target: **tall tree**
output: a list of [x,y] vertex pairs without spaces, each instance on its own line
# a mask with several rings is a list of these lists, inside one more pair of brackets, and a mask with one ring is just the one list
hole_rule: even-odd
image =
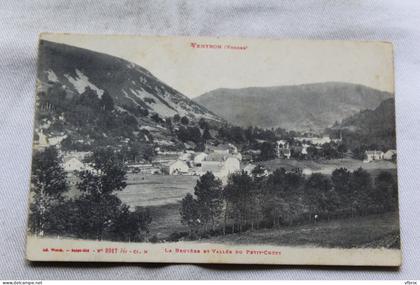
[[62,194],[68,190],[68,186],[66,180],[66,175],[62,166],[62,159],[59,155],[57,149],[53,146],[51,146],[42,151],[35,152],[33,156],[32,166],[31,183],[32,201],[30,205],[29,228],[32,233],[41,235],[48,234],[48,231],[53,231],[57,225],[49,219],[50,211],[58,204],[62,202]]
[[216,222],[221,213],[223,204],[222,195],[222,184],[221,180],[216,178],[211,172],[207,172],[202,176],[200,177],[194,189],[194,193],[197,198],[197,204],[199,212],[200,219],[206,228],[208,223],[210,223],[214,231]]
[[257,187],[254,187],[254,183],[251,177],[245,172],[232,174],[228,179],[228,182],[224,189],[224,196],[226,200],[225,220],[227,224],[227,218],[230,217],[234,220],[233,230],[234,232],[236,227],[239,232],[242,232],[247,225],[254,226],[256,219],[255,218],[259,213],[258,209],[255,208],[259,206],[257,199]]
[[333,205],[335,206],[335,202],[329,198],[334,197],[332,190],[332,184],[327,176],[319,173],[316,173],[311,175],[305,184],[304,192],[305,196],[304,196],[309,209],[310,220],[316,215],[327,212],[330,212]]
[[188,193],[187,193],[185,197],[183,199],[181,203],[180,213],[181,217],[181,223],[184,225],[188,226],[190,230],[190,237],[192,237],[194,233],[201,224],[201,222],[199,216],[199,211],[197,203],[192,194]]
[[398,198],[397,183],[391,173],[385,171],[381,171],[375,179],[375,186],[371,194],[371,199],[377,201],[377,205],[384,211],[388,211],[397,209],[398,205]]
[[368,208],[370,203],[369,198],[370,194],[373,190],[372,179],[371,175],[365,170],[361,168],[356,169],[358,170],[353,171],[351,178],[351,198],[350,203],[352,211],[352,216],[356,211],[360,213],[365,212]]
[[261,153],[261,160],[270,160],[275,158],[276,157],[275,148],[274,144],[267,142],[263,142],[260,147]]
[[349,206],[351,202],[352,196],[351,172],[345,168],[338,168],[333,171],[331,177],[332,183],[335,190],[337,194],[340,198],[341,207],[344,208]]
[[76,202],[81,214],[79,229],[81,234],[86,238],[94,238],[100,240],[106,238],[108,234],[117,222],[119,217],[124,210],[125,206],[113,192],[123,190],[126,186],[126,172],[125,167],[121,158],[116,152],[109,148],[95,150],[85,161],[89,164],[92,169],[81,171],[79,175],[80,182],[76,185],[83,194]]

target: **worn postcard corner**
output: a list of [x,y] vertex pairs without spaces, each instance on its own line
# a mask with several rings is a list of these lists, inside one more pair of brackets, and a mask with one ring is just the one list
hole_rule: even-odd
[[275,40],[236,38],[111,36],[42,33],[39,44],[33,151],[29,199],[29,214],[27,234],[27,260],[38,261],[204,263],[388,266],[401,265],[393,63],[392,44],[378,42]]

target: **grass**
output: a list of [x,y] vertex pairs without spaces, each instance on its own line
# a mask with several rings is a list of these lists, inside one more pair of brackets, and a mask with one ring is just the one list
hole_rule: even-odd
[[397,213],[385,213],[385,214],[320,222],[313,224],[285,227],[277,229],[263,229],[256,231],[249,231],[239,234],[229,234],[225,236],[219,236],[201,240],[203,242],[209,242],[239,244],[269,244],[279,246],[306,246],[344,248],[360,247],[365,248],[377,248],[381,247],[392,248],[399,248],[399,222]]
[[152,236],[155,235],[159,238],[167,239],[169,235],[175,232],[181,232],[188,231],[188,227],[181,224],[181,217],[179,212],[180,208],[180,203],[170,204],[162,206],[157,206],[147,207],[151,210],[152,222],[150,226],[150,233]]
[[151,206],[160,206],[179,203],[184,198],[187,193],[194,193],[194,187],[199,177],[197,176],[181,176],[159,175],[128,174],[127,187],[122,191],[117,193],[118,197],[125,203],[131,207],[142,206],[142,207]]

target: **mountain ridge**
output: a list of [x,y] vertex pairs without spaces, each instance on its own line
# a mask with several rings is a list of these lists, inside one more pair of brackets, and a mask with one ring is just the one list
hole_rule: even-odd
[[381,102],[379,106],[373,110],[363,110],[343,120],[328,130],[326,130],[335,136],[342,135],[343,139],[348,146],[359,146],[357,151],[361,151],[360,158],[364,155],[363,150],[381,150],[385,151],[396,148],[395,107],[395,98],[390,98]]
[[132,103],[157,113],[162,116],[172,116],[177,113],[182,116],[186,115],[192,118],[204,117],[208,119],[219,120],[219,118],[172,87],[161,81],[148,70],[141,66],[121,58],[83,48],[47,41],[41,39],[39,50],[38,79],[42,82],[59,81],[69,89],[80,94],[86,86],[97,87],[96,91],[106,89],[120,106]]
[[356,84],[340,82],[326,82],[322,83],[312,83],[296,85],[264,87],[249,87],[236,89],[220,88],[203,94],[192,99],[231,123],[246,127],[252,124],[266,128],[283,128],[291,130],[313,130],[320,131],[347,117],[364,109],[375,109],[383,100],[393,97],[391,93]]
[[170,146],[182,148],[182,144],[173,129],[173,121],[175,117],[181,118],[187,117],[191,125],[195,125],[202,118],[211,122],[220,123],[225,121],[160,80],[149,71],[141,66],[120,58],[86,49],[48,41],[40,40],[38,57],[37,92],[36,136],[58,141],[62,140],[68,149],[76,148],[81,149],[92,148],[94,144],[109,145],[118,145],[127,141],[150,144]]

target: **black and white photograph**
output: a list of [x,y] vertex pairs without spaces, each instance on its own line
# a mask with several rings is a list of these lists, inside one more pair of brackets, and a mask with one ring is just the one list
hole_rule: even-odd
[[32,165],[30,181],[27,256],[31,260],[76,261],[115,261],[215,263],[242,263],[397,266],[401,263],[394,89],[392,44],[380,42],[271,40],[238,38],[105,36],[45,33],[39,39]]

